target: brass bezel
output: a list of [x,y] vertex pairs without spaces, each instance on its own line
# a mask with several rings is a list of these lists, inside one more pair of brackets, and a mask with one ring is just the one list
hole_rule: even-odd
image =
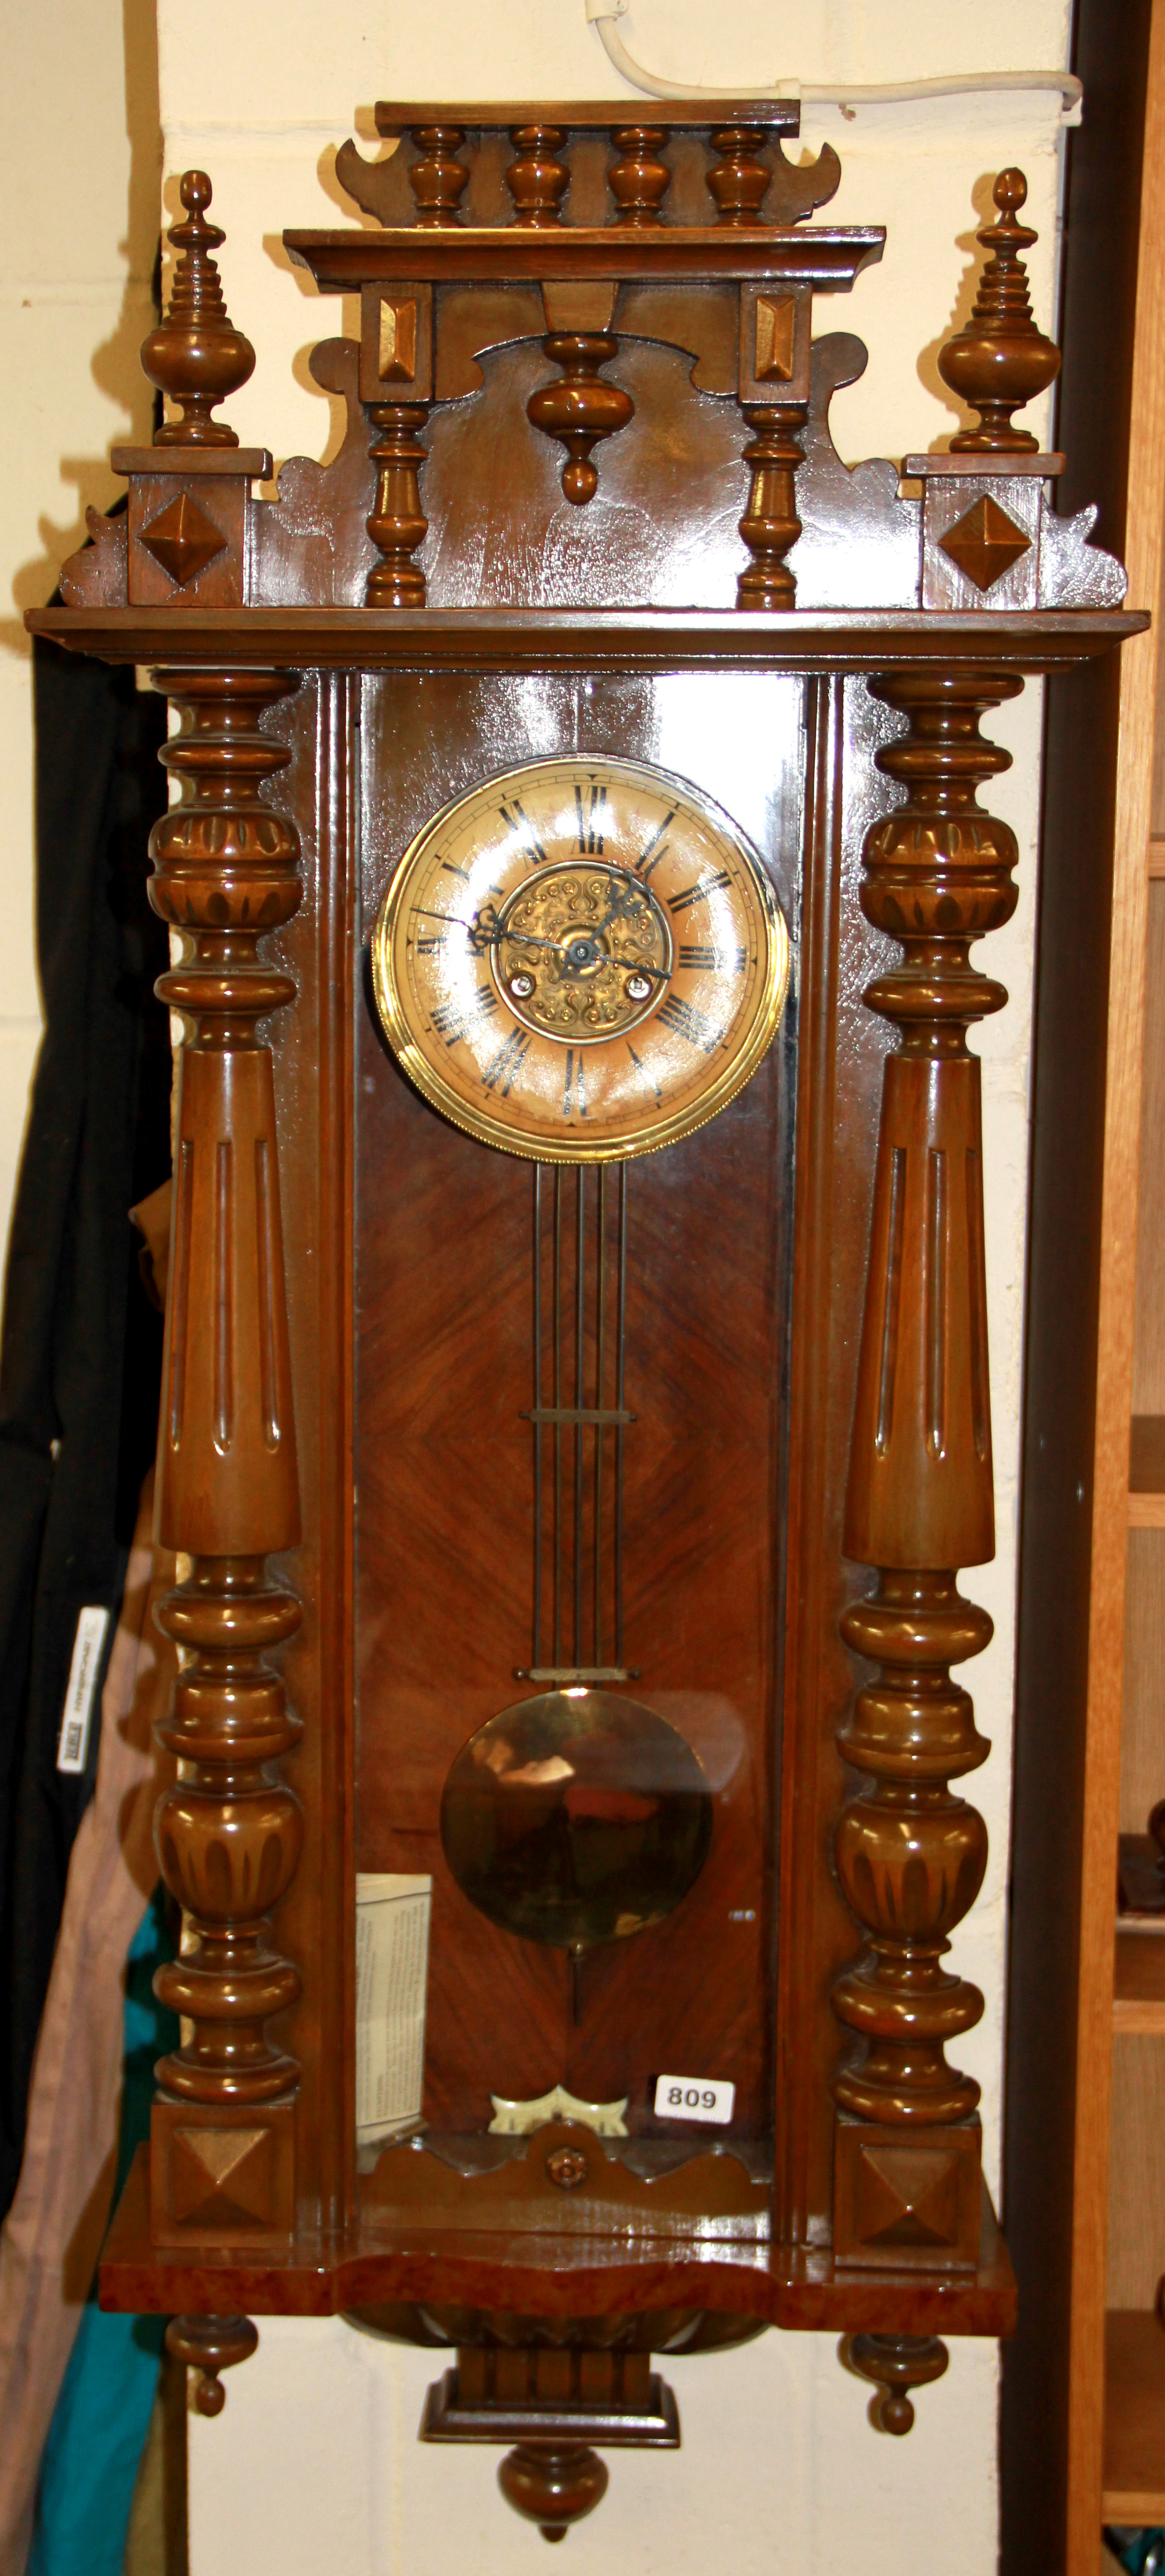
[[[372,976],[378,1014],[387,1039],[411,1084],[449,1122],[481,1143],[521,1159],[572,1166],[625,1161],[658,1151],[698,1130],[730,1104],[756,1072],[779,1026],[790,975],[790,939],[785,919],[761,857],[724,809],[691,781],[649,763],[603,756],[597,759],[579,751],[513,765],[486,774],[439,809],[414,836],[393,871],[378,910],[371,941]],[[447,826],[450,817],[488,786],[519,783],[558,769],[575,770],[581,760],[603,772],[677,790],[735,850],[755,885],[767,936],[767,952],[757,1003],[739,1048],[682,1111],[657,1115],[616,1138],[557,1147],[545,1136],[524,1135],[484,1110],[477,1111],[443,1079],[415,1035],[395,971],[393,947],[397,917],[410,880],[436,834]]]

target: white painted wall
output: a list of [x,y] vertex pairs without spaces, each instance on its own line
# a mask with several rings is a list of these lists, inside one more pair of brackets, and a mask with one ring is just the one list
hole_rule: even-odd
[[[0,884],[0,1218],[5,1219],[38,1020],[31,956],[28,678],[17,612],[49,595],[59,560],[79,538],[83,502],[113,493],[103,456],[114,437],[147,435],[148,391],[134,370],[155,221],[149,163],[150,0],[125,0],[133,95],[143,141],[130,174],[117,0],[40,0],[9,15],[1,108],[6,461],[0,690],[7,861]],[[279,248],[283,225],[334,223],[352,212],[329,174],[335,148],[377,96],[612,96],[618,86],[579,0],[441,0],[375,11],[366,0],[157,0],[160,95],[168,173],[199,163],[213,174],[229,307],[260,353],[254,379],[228,408],[244,441],[320,454],[329,414],[306,374],[307,349],[342,324]],[[720,2559],[765,2576],[930,2576],[937,2534],[958,2533],[958,2576],[988,2576],[996,2555],[994,2348],[956,2344],[947,2380],[923,2394],[910,2440],[879,2439],[865,2424],[866,2387],[837,2368],[833,2337],[769,2336],[741,2353],[675,2364],[685,2443],[678,2457],[613,2456],[607,2502],[567,2543],[573,2576],[615,2569],[688,2576]],[[420,2450],[413,2435],[436,2358],[376,2345],[336,2323],[264,2323],[259,2356],[231,2378],[224,2417],[191,2421],[192,2576],[446,2575],[453,2564],[490,2576],[538,2562],[544,2546],[496,2497],[489,2453]],[[989,173],[1020,162],[1041,241],[1031,263],[1038,314],[1052,311],[1057,104],[1032,92],[909,108],[804,113],[805,143],[835,142],[845,175],[829,216],[889,227],[885,261],[818,324],[858,329],[872,347],[866,378],[836,401],[834,427],[849,458],[928,447],[955,426],[933,360],[965,300]],[[992,1832],[986,1892],[957,1940],[958,1962],[988,1993],[985,2023],[958,2053],[983,2081],[988,2170],[997,2171],[1028,1067],[1040,711],[1032,690],[988,728],[1015,752],[1015,769],[991,794],[1019,834],[1021,906],[990,960],[1015,997],[982,1034],[999,1557],[966,1583],[997,1619],[996,1644],[968,1674],[994,1754],[972,1787]],[[652,68],[681,80],[885,80],[976,68],[1057,67],[1067,59],[1068,0],[779,0],[634,0],[623,37]]]

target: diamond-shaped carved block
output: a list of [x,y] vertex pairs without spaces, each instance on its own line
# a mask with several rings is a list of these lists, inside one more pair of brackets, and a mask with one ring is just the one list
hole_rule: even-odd
[[184,587],[224,550],[228,540],[188,492],[177,495],[141,532],[141,542],[178,588]]
[[211,2226],[218,2218],[231,2227],[248,2224],[270,2225],[272,2212],[273,2142],[268,2128],[219,2131],[200,2127],[174,2130],[171,2169],[171,2205],[175,2220]]
[[295,2219],[295,2110],[292,2102],[265,2105],[250,2115],[156,2099],[151,2114],[150,2176],[151,2238],[157,2246],[268,2246],[290,2239]]
[[837,2127],[835,2176],[834,2251],[837,2262],[875,2268],[946,2271],[968,2268],[977,2262],[980,2230],[980,2134],[977,2120],[921,2136],[842,2118]]
[[870,2244],[946,2246],[952,2242],[956,2232],[958,2213],[956,2168],[952,2160],[926,2149],[883,2149],[867,2146],[860,2157],[858,2176],[858,2223],[863,2239]]
[[991,495],[983,494],[939,542],[943,551],[980,591],[987,592],[1003,574],[1030,549],[1031,539]]

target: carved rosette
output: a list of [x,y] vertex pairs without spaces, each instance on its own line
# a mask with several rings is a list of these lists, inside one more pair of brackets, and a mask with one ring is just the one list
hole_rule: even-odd
[[847,1556],[879,1569],[876,1591],[847,1610],[841,1628],[851,1649],[877,1666],[838,1736],[843,1759],[868,1783],[842,1814],[834,1844],[839,1883],[867,1938],[864,1953],[834,1984],[833,2009],[858,2046],[833,2077],[838,2122],[835,2252],[840,2261],[945,2270],[976,2263],[979,2221],[978,2085],[947,2065],[943,2046],[979,2021],[982,1996],[941,1965],[952,1933],[979,1893],[988,1849],[982,1818],[949,1786],[987,1757],[968,1696],[949,1669],[987,1646],[991,1619],[958,1593],[955,1569],[993,1556],[994,1535],[984,1256],[979,1062],[966,1045],[968,1025],[1003,1006],[1005,991],[970,965],[969,943],[1007,921],[1016,904],[1014,835],[977,806],[977,784],[1009,765],[1009,755],[979,737],[979,715],[1023,686],[1009,673],[970,669],[906,669],[875,682],[873,693],[910,716],[909,730],[877,754],[879,766],[907,787],[907,799],[867,834],[861,903],[869,921],[901,941],[904,961],[870,986],[864,1000],[896,1026],[900,1046],[886,1061],[844,1541]]
[[184,792],[152,832],[153,906],[185,939],[188,954],[159,981],[158,992],[186,1022],[178,1066],[173,1233],[158,1477],[158,1538],[190,1559],[189,1571],[157,1615],[184,1655],[159,1740],[181,1763],[177,1784],[160,1799],[154,1831],[164,1879],[188,1918],[182,1956],[158,1972],[158,1995],[188,2022],[188,2036],[159,2066],[152,2136],[152,2231],[159,2244],[268,2244],[290,2235],[294,2218],[294,2061],[267,2038],[266,2021],[296,2001],[301,1977],[270,1945],[270,1917],[294,1878],[303,1834],[299,1804],[275,1769],[301,1732],[268,1656],[298,1629],[299,1602],[265,1571],[268,1554],[295,1546],[300,1534],[271,1049],[259,1041],[259,1022],[295,997],[291,978],[258,958],[260,938],[292,917],[301,898],[295,830],[261,802],[266,781],[290,756],[259,730],[262,714],[297,684],[276,672],[194,670],[153,675],[183,711],[183,730],[160,755]]

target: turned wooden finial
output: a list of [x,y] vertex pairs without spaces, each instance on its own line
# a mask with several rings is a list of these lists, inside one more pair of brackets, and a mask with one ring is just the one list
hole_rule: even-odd
[[992,191],[999,218],[977,235],[980,243],[991,255],[981,277],[970,322],[941,350],[937,364],[945,382],[980,413],[979,427],[959,432],[951,441],[951,452],[1038,452],[1039,442],[1031,433],[1014,427],[1010,416],[1051,385],[1060,367],[1059,349],[1038,330],[1032,314],[1026,268],[1021,255],[1039,236],[1016,219],[1027,198],[1026,177],[1016,168],[1000,173]]
[[171,228],[169,239],[183,253],[176,268],[167,315],[142,343],[142,365],[147,377],[183,409],[181,420],[164,422],[155,433],[155,446],[237,447],[237,435],[227,424],[210,418],[214,407],[248,380],[255,366],[255,349],[229,318],[213,253],[226,236],[204,216],[213,194],[210,179],[203,171],[184,172],[180,182],[180,197],[189,219]]

